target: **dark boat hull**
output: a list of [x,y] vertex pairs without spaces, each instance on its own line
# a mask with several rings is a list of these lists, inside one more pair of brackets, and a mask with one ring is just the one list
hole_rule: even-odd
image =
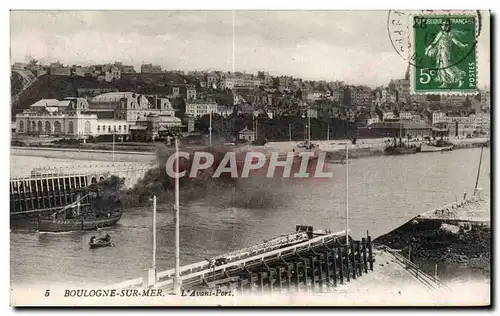
[[94,248],[107,247],[112,245],[111,241],[107,242],[99,242],[93,243],[89,242],[89,246],[90,248]]
[[94,230],[98,228],[107,227],[115,225],[121,218],[121,212],[120,214],[111,216],[106,218],[98,219],[53,219],[55,220],[47,219],[40,219],[38,223],[38,230],[41,232],[65,232],[83,230]]
[[412,147],[408,148],[402,147],[389,147],[384,150],[384,153],[387,155],[396,155],[413,154],[418,153],[416,152],[420,151],[420,147]]

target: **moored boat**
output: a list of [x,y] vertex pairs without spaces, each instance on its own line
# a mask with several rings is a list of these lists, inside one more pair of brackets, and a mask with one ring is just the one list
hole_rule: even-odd
[[46,219],[40,218],[38,224],[38,230],[41,232],[65,232],[83,230],[95,230],[99,228],[107,227],[115,225],[121,218],[123,212],[119,211],[109,212],[107,217],[86,218],[60,219],[55,218],[53,219]]
[[90,205],[81,206],[81,201],[94,194],[91,192],[82,197],[78,193],[76,201],[54,212],[48,217],[38,217],[38,232],[66,232],[84,230],[95,230],[99,228],[107,227],[115,225],[121,218],[122,214],[121,205],[120,201],[110,201],[96,195]]
[[422,152],[433,152],[446,151],[450,151],[453,149],[454,145],[449,141],[444,139],[440,139],[436,140],[433,142],[429,139],[428,138],[428,142],[422,146]]
[[429,145],[423,145],[421,149],[421,152],[437,152],[446,151],[450,151],[453,149],[453,145],[449,146],[442,147],[438,147]]
[[384,154],[389,155],[397,155],[410,154],[414,154],[421,151],[422,147],[421,146],[411,145],[410,145],[405,144],[400,140],[399,144],[394,138],[394,142],[384,148]]

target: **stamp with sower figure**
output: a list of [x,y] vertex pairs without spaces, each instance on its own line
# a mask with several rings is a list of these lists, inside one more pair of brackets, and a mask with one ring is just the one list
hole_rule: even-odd
[[414,92],[443,92],[447,91],[467,93],[477,91],[477,66],[475,49],[476,29],[476,16],[445,16],[419,15],[413,17],[413,43],[415,59],[420,67],[413,69],[413,86]]
[[481,32],[481,14],[477,11],[447,11],[420,10],[422,11],[390,11],[388,16],[387,27],[389,38],[396,52],[409,63],[412,94],[477,94],[478,87],[477,41]]

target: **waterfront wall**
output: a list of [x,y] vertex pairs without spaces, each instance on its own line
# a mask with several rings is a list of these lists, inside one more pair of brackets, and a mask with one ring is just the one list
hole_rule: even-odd
[[[11,155],[26,156],[31,156],[66,159],[90,160],[94,161],[152,163],[156,162],[156,152],[132,151],[116,151],[100,150],[69,148],[18,147],[11,147]],[[381,155],[386,144],[383,142],[389,138],[379,139],[361,139],[354,145],[350,140],[322,141],[313,141],[318,145],[321,150],[329,152],[339,152],[345,150],[345,145],[341,143],[347,143],[349,148],[350,157],[357,158]],[[248,149],[256,148],[260,151],[276,151],[285,152],[292,151],[300,142],[291,141],[293,142],[271,142],[263,146],[248,146]],[[487,142],[488,138],[471,138],[469,139],[449,139],[454,145],[454,149],[478,147]],[[409,144],[420,145],[421,141],[413,141]],[[333,154],[332,159],[335,158]]]
[[99,150],[68,148],[51,148],[29,147],[11,147],[11,155],[18,156],[30,156],[52,158],[67,159],[90,160],[90,161],[123,162],[152,163],[156,161],[156,153],[152,152],[122,151],[114,151]]

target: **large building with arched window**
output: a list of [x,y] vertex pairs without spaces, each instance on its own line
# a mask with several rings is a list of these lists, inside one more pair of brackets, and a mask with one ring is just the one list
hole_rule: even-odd
[[[66,136],[78,138],[87,138],[90,136],[97,136],[101,134],[108,134],[108,132],[100,127],[101,123],[97,115],[89,112],[87,99],[81,98],[66,98],[60,101],[53,99],[43,99],[30,106],[31,107],[22,113],[16,115],[16,133],[21,134],[37,136],[41,135],[58,137],[61,136]],[[115,125],[126,126],[126,121],[114,120],[112,124],[107,121],[107,125]],[[128,132],[116,133],[126,135]]]
[[175,112],[168,99],[142,95],[131,92],[112,92],[99,95],[91,99],[70,97],[61,100],[51,99],[43,99],[35,103],[22,113],[16,115],[16,133],[37,136],[42,135],[58,137],[63,136],[82,138],[94,137],[102,135],[129,135],[129,131],[138,125],[143,125],[149,115],[153,114],[159,117],[160,125],[164,128],[180,128],[182,124],[180,119],[175,116]]

